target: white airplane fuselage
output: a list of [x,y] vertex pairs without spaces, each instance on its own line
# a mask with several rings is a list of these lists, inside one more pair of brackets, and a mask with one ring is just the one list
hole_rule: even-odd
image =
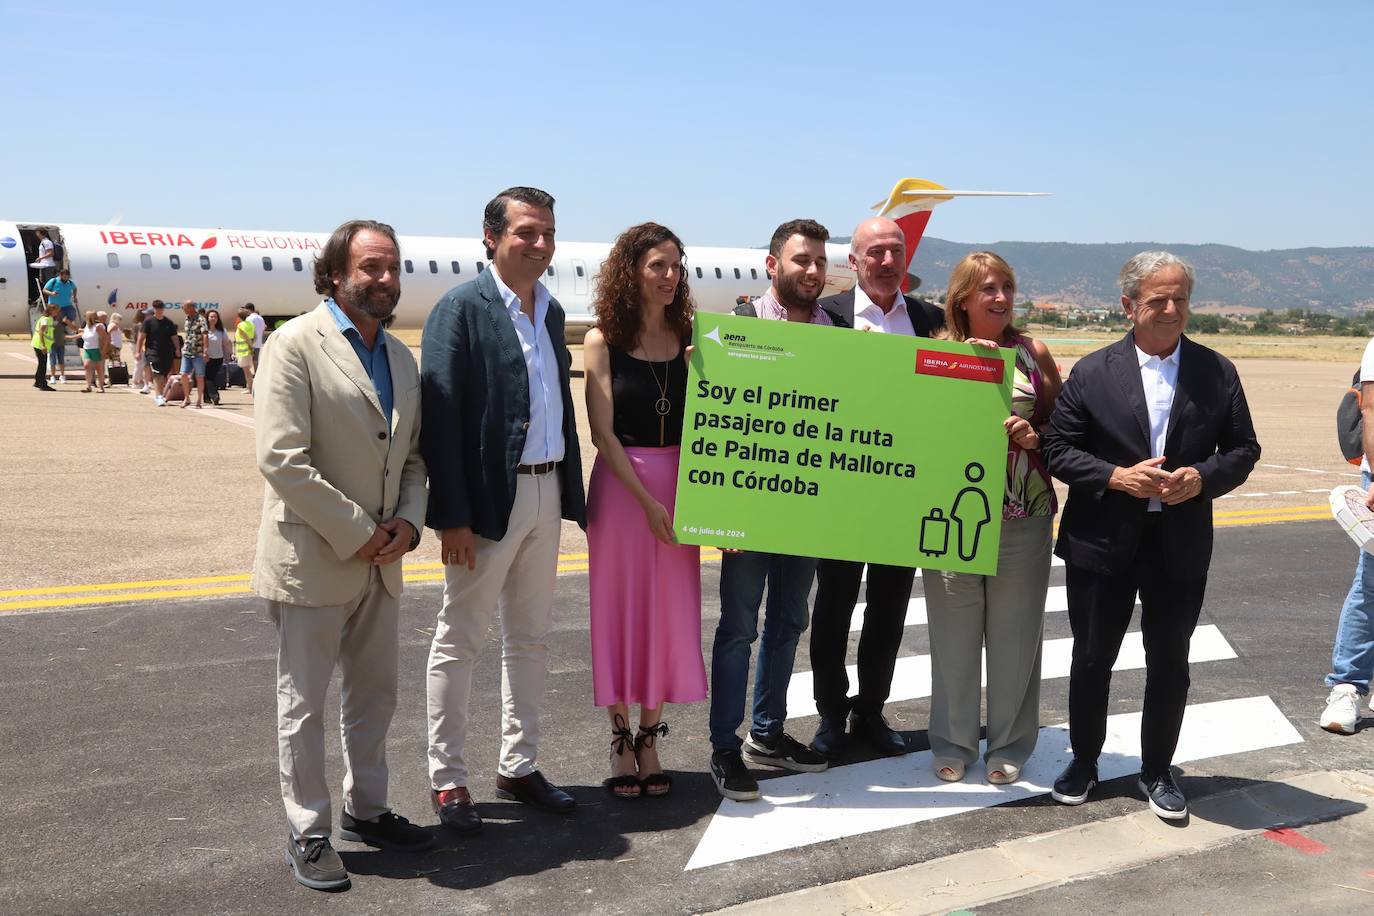
[[[20,231],[38,227],[55,228],[78,291],[79,308],[124,313],[126,325],[156,298],[174,306],[188,299],[219,309],[227,324],[233,326],[239,306],[252,301],[270,325],[312,309],[321,298],[313,288],[313,260],[329,235],[309,232],[84,225],[0,220],[0,333],[28,333],[34,320],[28,304],[28,261]],[[401,236],[402,293],[396,314],[396,328],[420,328],[437,300],[451,288],[474,279],[488,264],[480,238]],[[702,311],[726,312],[743,296],[759,296],[768,286],[763,249],[688,246],[686,267],[693,298]],[[594,281],[610,248],[609,243],[559,242],[544,284],[565,309],[570,327],[591,327]],[[845,246],[830,245],[826,296],[854,286]]]

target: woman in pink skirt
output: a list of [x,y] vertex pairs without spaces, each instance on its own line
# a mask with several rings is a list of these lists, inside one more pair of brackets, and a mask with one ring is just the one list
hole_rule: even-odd
[[[669,731],[661,716],[664,702],[689,703],[705,699],[707,684],[701,652],[699,550],[674,542],[673,514],[687,379],[686,347],[690,338],[693,309],[683,268],[684,247],[673,232],[652,222],[629,228],[617,239],[600,272],[595,303],[598,326],[587,334],[584,347],[587,401],[592,440],[598,452],[587,493],[592,656],[595,704],[607,708],[612,728],[609,791],[621,798],[665,795],[672,785],[659,760],[656,739]],[[629,730],[630,705],[641,706],[637,735]]]

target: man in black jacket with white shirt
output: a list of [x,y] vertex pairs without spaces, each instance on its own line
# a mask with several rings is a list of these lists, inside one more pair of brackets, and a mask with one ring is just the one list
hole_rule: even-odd
[[1189,644],[1202,607],[1212,548],[1212,501],[1244,483],[1261,452],[1236,368],[1225,357],[1184,337],[1195,276],[1192,266],[1168,252],[1138,253],[1121,270],[1122,304],[1134,328],[1125,338],[1084,358],[1074,367],[1054,411],[1040,451],[1052,474],[1070,486],[1055,553],[1065,561],[1069,619],[1074,638],[1069,697],[1073,761],[1055,783],[1053,797],[1064,804],[1082,804],[1097,782],[1097,760],[1104,743],[1111,672],[1139,594],[1147,677],[1141,731],[1141,786],[1157,816],[1176,820],[1187,816],[1186,800],[1169,773],[1187,701]]

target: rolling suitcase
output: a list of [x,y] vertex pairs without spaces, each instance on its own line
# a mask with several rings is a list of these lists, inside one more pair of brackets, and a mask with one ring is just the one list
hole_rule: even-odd
[[108,365],[108,381],[110,385],[123,385],[127,386],[129,383],[129,372],[127,367],[122,361],[114,360]]

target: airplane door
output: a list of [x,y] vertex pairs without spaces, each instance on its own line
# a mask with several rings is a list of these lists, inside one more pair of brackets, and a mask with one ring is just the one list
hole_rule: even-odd
[[28,285],[24,248],[17,227],[11,223],[0,223],[0,331],[12,333],[28,333],[31,329],[29,310],[26,300]]

